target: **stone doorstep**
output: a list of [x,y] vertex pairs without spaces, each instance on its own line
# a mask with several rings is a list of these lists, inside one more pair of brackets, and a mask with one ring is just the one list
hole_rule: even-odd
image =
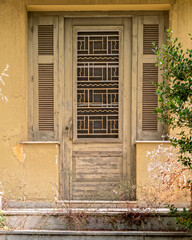
[[127,208],[127,206],[129,206],[133,207],[137,205],[137,201],[126,201],[128,202],[122,201],[98,201],[78,200],[65,200],[53,202],[41,201],[15,201],[11,200],[13,201],[8,201],[4,204],[8,207],[6,208],[12,208],[17,209],[22,208],[20,209],[27,208],[31,208],[29,209],[36,208],[83,208]]
[[130,215],[128,209],[85,209],[81,208],[77,209],[52,209],[8,209],[2,211],[3,216],[5,216],[7,224],[10,229],[18,230],[23,229],[31,231],[35,229],[39,231],[51,231],[55,232],[59,231],[65,232],[78,230],[85,231],[126,231],[130,233],[134,231],[147,231],[164,232],[185,231],[184,227],[176,225],[175,221],[170,215],[167,209],[160,208],[158,209],[134,209],[136,214],[131,211]]
[[68,231],[48,230],[0,230],[0,236],[3,235],[43,235],[62,236],[155,236],[174,237],[181,236],[188,237],[192,237],[192,233],[188,232],[166,231]]
[[[38,215],[36,216],[43,215],[63,215],[69,213],[69,212],[74,213],[82,213],[98,215],[105,215],[103,214],[110,215],[114,215],[127,213],[131,212],[140,213],[146,213],[150,215],[159,214],[157,215],[164,216],[169,216],[169,209],[165,208],[70,208],[65,207],[67,208],[62,207],[64,208],[33,208],[29,209],[29,208],[25,209],[27,208],[20,209],[22,208],[16,209],[12,208],[0,211],[5,216],[17,216],[21,215],[30,216]],[[182,210],[182,208],[178,208],[178,210]]]
[[[27,209],[43,209],[41,210],[48,209],[59,209],[57,210],[64,209],[106,209],[109,211],[124,211],[128,208],[134,209],[133,208],[138,208],[138,202],[136,201],[98,201],[78,200],[60,200],[55,202],[37,201],[12,201],[14,200],[5,202],[5,207],[2,208],[5,210],[9,210],[22,209],[20,210]],[[163,205],[155,209],[159,209],[161,211],[165,212],[168,210],[167,209],[163,207],[165,206]],[[148,203],[145,202],[139,204],[142,204],[141,208],[145,209],[142,206],[148,206]],[[180,205],[182,206],[177,206],[180,207],[189,207],[186,205]]]

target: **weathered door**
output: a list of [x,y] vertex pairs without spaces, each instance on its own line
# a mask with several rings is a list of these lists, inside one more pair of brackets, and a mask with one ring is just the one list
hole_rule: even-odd
[[64,153],[63,157],[64,175],[64,187],[65,199],[82,200],[109,200],[120,199],[116,193],[123,181],[127,181],[130,175],[130,113],[131,98],[130,94],[131,82],[130,75],[131,77],[131,23],[129,18],[70,18],[65,20],[64,30],[64,96],[65,94],[64,103]]

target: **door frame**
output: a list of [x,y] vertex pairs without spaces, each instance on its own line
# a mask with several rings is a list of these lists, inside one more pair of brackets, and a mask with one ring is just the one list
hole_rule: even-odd
[[[133,170],[135,167],[131,169],[131,165],[136,165],[130,160],[132,159],[131,152],[131,115],[132,117],[131,110],[132,106],[131,105],[132,100],[131,99],[132,96],[131,91],[131,82],[132,68],[131,59],[132,55],[131,50],[132,38],[131,34],[132,30],[132,19],[129,17],[126,18],[104,18],[104,24],[101,18],[100,20],[102,28],[106,28],[107,25],[109,28],[120,27],[124,27],[123,34],[123,45],[122,60],[123,64],[122,68],[124,86],[119,89],[125,88],[122,95],[122,106],[120,106],[122,109],[122,126],[128,130],[127,134],[122,134],[122,138],[119,142],[122,140],[122,147],[123,145],[122,154],[123,160],[122,171],[123,179],[129,178],[130,183],[133,178]],[[64,188],[62,198],[68,200],[72,199],[72,185],[71,185],[73,176],[72,175],[72,144],[68,142],[71,141],[73,137],[71,123],[74,127],[72,116],[73,116],[73,109],[74,99],[70,95],[71,92],[75,93],[71,85],[65,80],[74,78],[74,73],[73,66],[69,67],[69,59],[73,59],[74,51],[72,43],[71,46],[67,46],[65,50],[63,49],[65,53],[64,60],[65,68],[64,77],[65,81],[64,86],[64,91],[65,99],[71,99],[71,103],[65,100],[64,112],[69,114],[65,114],[64,122],[62,131],[60,128],[60,130],[63,134],[61,145],[61,161],[60,184],[60,193],[62,193],[61,187]],[[77,25],[83,27],[87,26],[89,20],[89,27],[97,25],[98,27],[98,18],[82,18],[78,20],[77,18],[67,18],[64,23],[65,29],[64,33],[65,45],[66,41],[73,42],[73,27]],[[125,101],[129,103],[129,107],[124,103]],[[114,26],[111,22],[111,19],[114,21]],[[63,167],[65,166],[70,166],[67,168]],[[103,141],[99,140],[100,144]],[[81,24],[79,23],[81,19]],[[129,54],[124,54],[127,52]],[[92,24],[90,24],[91,20]]]
[[[131,19],[131,41],[132,45],[131,68],[131,110],[130,108],[131,115],[131,119],[130,126],[131,124],[130,156],[129,169],[130,177],[136,184],[136,134],[137,124],[136,120],[137,116],[137,92],[138,70],[138,34],[139,18],[146,16],[160,16],[164,18],[165,22],[165,28],[169,27],[169,13],[167,10],[163,11],[159,11],[103,11],[102,12],[98,11],[93,12],[87,11],[83,12],[65,11],[61,12],[55,11],[29,12],[29,42],[28,46],[29,58],[29,84],[28,88],[29,92],[28,129],[28,141],[37,141],[40,143],[45,143],[48,141],[52,143],[60,144],[58,171],[57,192],[57,196],[58,201],[64,201],[64,178],[63,171],[64,173],[63,160],[64,149],[63,142],[63,135],[65,131],[65,123],[63,122],[64,116],[64,110],[63,112],[64,104],[64,88],[63,84],[64,74],[64,67],[63,69],[64,61],[64,23],[66,19],[77,18],[101,18],[99,17],[108,18],[112,17],[117,18],[122,17]],[[58,67],[59,71],[58,78],[55,85],[57,89],[58,108],[54,110],[58,118],[56,131],[57,129],[56,137],[53,139],[44,140],[42,139],[35,139],[33,126],[34,128],[33,118],[34,114],[33,97],[36,90],[34,85],[33,74],[33,53],[32,40],[35,21],[36,17],[37,18],[51,17],[58,17],[59,41],[58,47],[59,51],[58,57],[59,61],[59,65]],[[69,202],[67,199],[65,202]]]

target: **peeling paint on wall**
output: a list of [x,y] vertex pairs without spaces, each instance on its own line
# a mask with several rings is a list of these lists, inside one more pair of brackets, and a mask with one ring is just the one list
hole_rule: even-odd
[[15,155],[16,157],[19,162],[19,163],[23,163],[25,161],[26,157],[25,153],[24,152],[24,148],[23,144],[17,144],[16,146],[12,148],[13,150],[14,157]]
[[59,147],[56,143],[56,152],[57,152],[55,156],[56,158],[56,166],[58,163],[58,157],[59,151]]

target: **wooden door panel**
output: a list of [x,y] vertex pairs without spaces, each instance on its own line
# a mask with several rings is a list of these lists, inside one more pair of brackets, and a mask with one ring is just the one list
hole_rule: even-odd
[[72,186],[73,196],[73,200],[87,200],[92,201],[105,200],[110,201],[119,200],[119,199],[115,193],[115,192],[119,187],[119,183],[111,182],[102,182],[98,181],[100,182],[82,182],[84,183],[78,182],[73,182],[73,188]]
[[[126,177],[126,170],[122,167],[127,164],[129,157],[129,143],[130,135],[128,110],[131,102],[124,103],[124,99],[128,99],[129,93],[127,87],[130,84],[126,84],[124,89],[124,44],[124,19],[120,18],[117,21],[106,19],[99,20],[93,19],[86,22],[85,19],[71,19],[66,22],[66,29],[72,29],[74,33],[68,37],[65,31],[66,41],[65,44],[66,50],[65,77],[65,87],[69,86],[69,92],[65,88],[66,96],[65,94],[66,124],[64,140],[65,146],[64,159],[65,167],[69,173],[66,177],[66,183],[68,183],[68,194],[67,198],[74,200],[119,200],[119,198],[114,192],[118,187],[122,179]],[[126,118],[127,123],[122,122]]]
[[122,152],[101,152],[97,151],[99,152],[74,152],[73,161],[73,175],[74,173],[73,181],[84,182],[88,182],[86,181],[93,182],[101,182],[105,181],[110,182],[116,182],[120,181],[121,176],[122,156]]

